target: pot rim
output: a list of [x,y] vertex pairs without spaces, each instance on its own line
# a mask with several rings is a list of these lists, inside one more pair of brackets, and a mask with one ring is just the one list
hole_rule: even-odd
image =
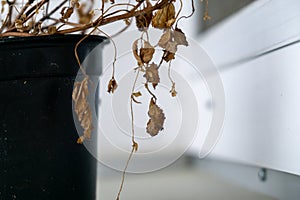
[[[84,37],[87,35],[77,34],[70,34],[62,35],[56,34],[58,35],[46,35],[40,36],[20,37],[12,37],[0,38],[0,49],[5,48],[7,48],[4,46],[22,46],[26,45],[27,47],[30,46],[39,46],[42,44],[50,45],[54,45],[55,44],[50,41],[52,41],[56,43],[74,43],[74,41],[79,41]],[[91,35],[86,38],[86,39],[81,42],[87,45],[91,44],[92,46],[94,42],[95,42],[103,44],[107,44],[109,41],[106,37],[97,35]]]

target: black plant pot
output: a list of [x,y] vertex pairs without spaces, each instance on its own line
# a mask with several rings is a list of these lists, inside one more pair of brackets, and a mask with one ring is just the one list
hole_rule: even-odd
[[[73,119],[71,95],[74,81],[78,71],[78,65],[75,59],[74,52],[75,44],[84,36],[74,35],[66,36],[52,36],[25,38],[1,39],[0,44],[0,200],[16,199],[21,200],[30,200],[34,199],[41,200],[96,200],[96,171],[97,161],[83,146],[76,143],[78,136]],[[79,47],[78,51],[81,62],[95,46],[104,42],[104,37],[90,36]],[[98,65],[87,69],[88,75],[101,75],[101,55],[91,62]]]

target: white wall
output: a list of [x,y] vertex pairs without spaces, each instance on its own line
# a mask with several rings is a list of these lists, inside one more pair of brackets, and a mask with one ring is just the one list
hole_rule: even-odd
[[300,0],[262,0],[255,2],[201,37],[199,41],[216,64],[221,74],[226,96],[226,114],[224,128],[221,138],[212,153],[211,157],[251,164],[296,174],[300,175],[300,128],[299,124],[300,110],[300,43],[296,43],[300,36]]

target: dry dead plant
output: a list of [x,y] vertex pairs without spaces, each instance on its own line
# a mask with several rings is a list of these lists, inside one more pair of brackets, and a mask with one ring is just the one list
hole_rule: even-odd
[[[11,37],[24,37],[62,34],[83,33],[83,38],[76,45],[74,52],[80,68],[84,76],[82,81],[75,82],[72,98],[74,102],[74,109],[80,123],[84,131],[83,135],[79,137],[77,142],[81,144],[87,139],[91,138],[91,133],[93,129],[91,108],[87,100],[89,93],[90,82],[89,77],[85,72],[77,55],[77,49],[80,43],[90,35],[99,34],[103,34],[111,40],[112,40],[111,34],[104,33],[100,28],[104,25],[119,21],[123,21],[124,27],[121,32],[131,25],[131,21],[135,21],[136,26],[141,33],[140,37],[133,41],[132,48],[133,56],[136,60],[137,66],[133,68],[136,72],[136,77],[133,83],[130,102],[132,127],[132,149],[130,155],[124,168],[120,189],[117,196],[117,200],[119,199],[123,186],[126,172],[129,162],[133,155],[138,149],[138,145],[135,139],[133,105],[142,103],[137,99],[143,94],[139,91],[136,91],[136,81],[139,76],[143,76],[145,81],[144,86],[150,95],[148,111],[149,120],[145,127],[145,132],[154,137],[163,129],[166,118],[163,109],[158,105],[159,98],[155,94],[155,89],[159,85],[160,81],[159,69],[164,62],[169,65],[168,75],[170,82],[170,95],[174,98],[177,94],[175,81],[172,79],[170,71],[172,61],[175,59],[177,50],[180,46],[188,46],[188,42],[184,33],[178,26],[179,21],[191,17],[195,11],[194,0],[190,0],[191,4],[191,14],[186,16],[181,13],[183,5],[187,4],[185,0],[108,0],[103,0],[99,1],[91,0],[63,0],[59,1],[41,0],[2,0],[0,11],[0,38]],[[111,78],[108,82],[107,92],[114,93],[117,89],[118,85],[115,75],[115,71],[116,51],[115,53]],[[150,28],[161,30],[162,34],[157,44],[151,44],[148,34]],[[205,12],[202,20],[210,19],[208,12],[208,0],[205,0]],[[154,54],[162,52],[161,59],[158,63],[153,60]],[[157,46],[162,51],[156,51]]]

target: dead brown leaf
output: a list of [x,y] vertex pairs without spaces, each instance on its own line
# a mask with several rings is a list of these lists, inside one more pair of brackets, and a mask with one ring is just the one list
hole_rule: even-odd
[[175,54],[177,51],[177,46],[178,46],[177,42],[173,41],[169,41],[166,46],[165,49],[167,51]]
[[163,125],[165,120],[165,116],[162,109],[158,106],[153,98],[151,98],[151,100],[149,104],[148,116],[150,117],[149,121],[148,121],[146,130],[151,136],[155,136],[163,129]]
[[[147,30],[149,26],[151,23],[152,18],[153,16],[152,12],[148,12],[146,13],[142,13],[136,16],[136,24],[137,28],[141,31],[143,31]],[[151,7],[152,6],[150,2],[148,0],[147,2],[147,7]]]
[[60,13],[62,16],[61,18],[62,20],[66,20],[70,18],[73,13],[74,9],[73,7],[63,7]]
[[146,71],[144,77],[146,78],[147,82],[154,84],[158,84],[160,81],[159,73],[158,71],[158,67],[155,63],[151,63],[153,64],[150,64],[150,66],[146,67]]
[[110,93],[114,93],[114,92],[117,88],[118,86],[117,81],[113,78],[115,77],[112,77],[109,82],[108,87],[108,88],[107,92]]
[[167,28],[169,28],[174,24],[175,20],[175,7],[173,3],[172,2],[163,8],[157,11],[152,19],[152,26],[156,28],[162,29]]
[[84,2],[81,6],[76,9],[78,15],[79,23],[82,24],[87,24],[91,22],[94,15],[94,10],[90,10],[92,11],[86,9],[87,6]]
[[147,63],[147,64],[152,60],[153,56],[154,52],[155,54],[155,50],[154,48],[149,42],[145,41],[144,43],[144,47],[140,49],[140,56],[141,60],[143,63]]
[[175,59],[175,53],[174,53],[164,50],[163,59],[164,61],[169,62],[171,60]]
[[135,97],[139,97],[142,96],[141,92],[139,91],[140,92],[135,92],[131,94]]
[[133,54],[135,58],[137,61],[138,66],[143,66],[143,63],[141,58],[139,54],[138,53],[138,40],[134,40],[136,41],[134,42],[132,48]]
[[181,29],[177,28],[176,28],[173,35],[174,37],[174,41],[179,45],[189,46],[188,45],[188,43],[185,35]]
[[1,12],[0,13],[3,14],[5,9],[4,9],[6,4],[8,3],[4,0],[2,0],[1,3]]
[[142,96],[141,92],[134,92],[136,93],[132,93],[131,97],[133,101],[134,102],[138,104],[141,104],[141,102],[136,100],[135,98]]
[[80,82],[76,82],[74,83],[74,87],[72,95],[72,99],[74,103],[74,110],[77,116],[81,126],[84,130],[84,131],[83,135],[78,138],[77,143],[82,144],[85,139],[88,138],[88,140],[91,136],[91,133],[93,129],[92,120],[92,114],[90,106],[87,100],[89,94],[88,85],[89,78],[87,77]]
[[132,147],[135,152],[138,150],[138,143],[134,142],[133,141]]
[[57,30],[56,26],[49,26],[47,29],[48,33],[51,35],[56,33],[57,31]]
[[70,3],[71,6],[78,9],[80,6],[79,0],[71,0]]
[[178,96],[177,95],[177,90],[176,92],[175,82],[173,82],[172,85],[172,87],[170,91],[172,97]]
[[164,33],[162,34],[158,43],[159,46],[163,48],[166,48],[167,43],[171,40],[172,36],[171,38],[171,31],[170,29],[166,29]]

